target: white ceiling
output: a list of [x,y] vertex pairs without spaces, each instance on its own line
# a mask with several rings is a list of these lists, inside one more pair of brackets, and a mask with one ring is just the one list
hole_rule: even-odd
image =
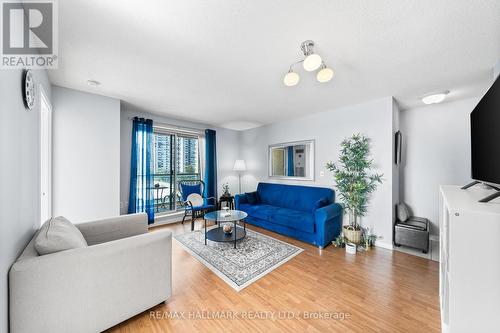
[[[238,129],[242,129],[391,95],[395,96],[403,109],[422,104],[419,97],[429,92],[446,89],[451,91],[449,100],[481,95],[491,82],[493,65],[500,56],[500,1],[436,0],[375,1],[371,0],[326,0],[314,1],[292,0],[220,0],[144,1],[59,0],[60,36],[59,69],[49,71],[53,84],[119,98],[131,107],[177,118]],[[282,79],[291,63],[301,58],[300,43],[307,39],[315,40],[316,50],[336,72],[331,83],[321,84],[315,80],[315,75],[300,68],[301,81],[294,87],[284,87]],[[102,83],[94,88],[85,84],[90,78]]]

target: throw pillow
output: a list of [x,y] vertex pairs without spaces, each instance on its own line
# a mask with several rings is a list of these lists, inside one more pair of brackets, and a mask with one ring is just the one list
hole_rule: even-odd
[[410,216],[410,212],[408,206],[404,203],[399,203],[397,206],[397,217],[399,221],[404,222],[408,220]]
[[70,249],[87,247],[88,245],[80,230],[64,217],[61,216],[52,218],[43,224],[40,231],[36,237],[34,245],[39,255],[43,255],[66,250]]
[[204,200],[202,196],[200,194],[196,193],[192,193],[188,195],[187,199],[188,203],[189,201],[193,207],[197,207],[205,205],[204,204]]
[[250,193],[245,193],[247,198],[248,203],[251,204],[257,204],[259,201],[258,192],[248,192]]
[[328,199],[324,198],[322,198],[315,202],[315,204],[313,206],[313,213],[316,210],[325,206],[329,204]]

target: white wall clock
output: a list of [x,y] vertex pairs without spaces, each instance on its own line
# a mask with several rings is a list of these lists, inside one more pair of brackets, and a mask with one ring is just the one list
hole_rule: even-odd
[[35,102],[35,97],[36,93],[34,80],[33,77],[31,70],[24,70],[23,75],[22,85],[23,95],[23,100],[26,108],[30,110],[32,110],[34,106]]

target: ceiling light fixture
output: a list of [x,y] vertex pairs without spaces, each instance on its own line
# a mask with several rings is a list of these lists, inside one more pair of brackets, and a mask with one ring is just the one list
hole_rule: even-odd
[[300,78],[298,74],[294,72],[290,69],[288,73],[285,76],[283,80],[284,84],[287,86],[294,86],[299,82]]
[[423,103],[428,105],[431,104],[435,104],[440,103],[445,100],[445,99],[450,92],[449,90],[445,90],[445,91],[438,92],[436,93],[428,94],[421,98]]
[[314,53],[313,49],[315,44],[312,40],[308,40],[301,43],[301,49],[303,53],[305,58],[294,63],[290,65],[288,73],[283,77],[283,83],[287,86],[293,86],[297,85],[300,79],[299,75],[295,71],[294,73],[293,67],[301,62],[305,71],[311,72],[320,69],[316,76],[317,80],[322,83],[327,82],[331,80],[334,74],[332,69],[327,67],[322,58],[318,54]]
[[323,64],[322,65],[321,69],[317,74],[317,80],[322,83],[330,81],[333,77],[334,73],[332,69],[325,66],[327,65]]
[[87,80],[87,84],[92,87],[96,87],[101,84],[99,83],[101,82],[99,82],[95,80]]

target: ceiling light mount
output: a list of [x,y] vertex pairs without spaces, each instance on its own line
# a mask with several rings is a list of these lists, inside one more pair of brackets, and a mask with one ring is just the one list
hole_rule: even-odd
[[301,43],[301,49],[304,54],[305,57],[310,56],[308,55],[313,54],[314,43],[315,42],[311,40],[307,40]]
[[87,80],[87,85],[92,87],[96,87],[100,85],[100,82],[95,80]]
[[320,69],[316,76],[318,81],[322,83],[328,82],[332,79],[333,75],[333,70],[327,67],[323,59],[318,54],[314,53],[314,49],[315,43],[311,40],[307,40],[302,42],[300,48],[305,58],[301,60],[295,62],[290,65],[288,73],[284,77],[283,81],[286,86],[295,86],[299,82],[300,78],[299,76],[293,69],[294,66],[301,63],[305,71],[311,72]]

